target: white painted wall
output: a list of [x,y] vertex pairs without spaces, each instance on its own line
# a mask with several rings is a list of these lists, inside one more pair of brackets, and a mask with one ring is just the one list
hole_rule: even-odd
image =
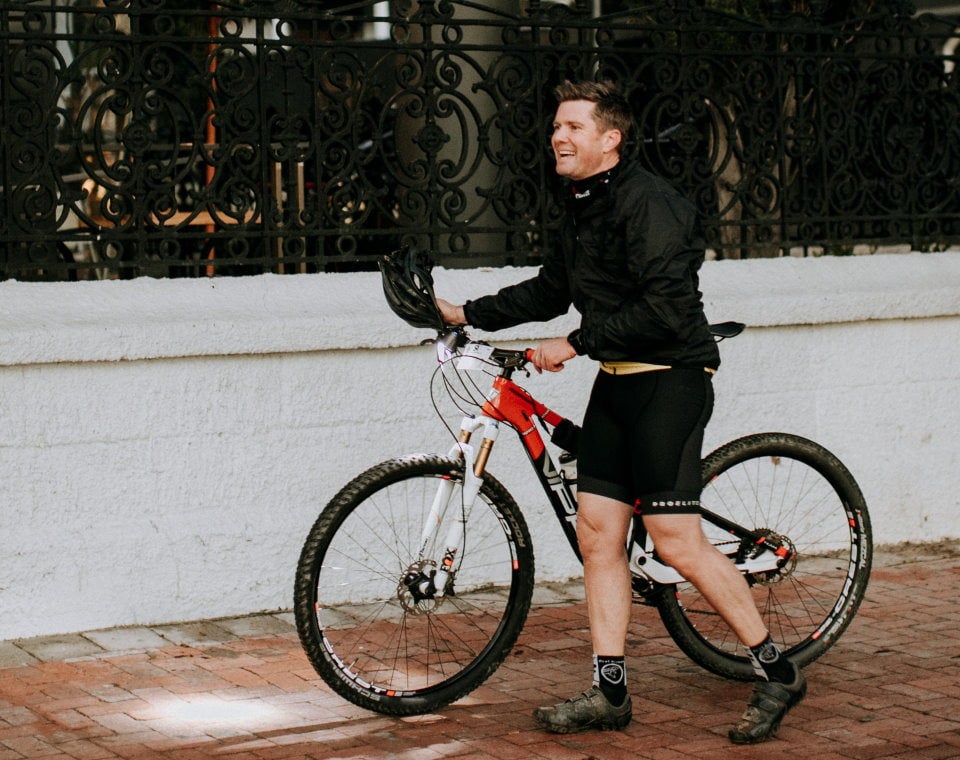
[[[127,624],[149,624],[290,608],[293,574],[301,542],[321,506],[350,476],[388,456],[415,450],[447,450],[450,442],[430,403],[431,349],[416,345],[426,334],[401,324],[384,305],[376,273],[203,280],[153,280],[44,284],[0,282],[0,640]],[[706,445],[759,430],[787,430],[819,440],[842,458],[858,478],[870,505],[878,544],[960,537],[960,406],[955,399],[960,383],[960,255],[947,253],[706,263],[701,276],[710,319],[747,321],[752,329],[722,346],[724,365],[716,380],[717,406]],[[541,578],[559,579],[578,573],[516,442],[503,436],[490,465],[528,511]],[[580,358],[559,375],[533,375],[525,385],[560,411],[579,418],[596,367]],[[453,300],[476,296],[528,275],[532,270],[436,271],[438,293]],[[550,323],[513,328],[495,339],[523,346],[573,329],[574,315]]]

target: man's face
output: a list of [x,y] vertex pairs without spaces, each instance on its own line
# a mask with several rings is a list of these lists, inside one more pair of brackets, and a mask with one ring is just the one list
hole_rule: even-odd
[[618,130],[602,130],[594,118],[595,104],[588,101],[576,100],[560,102],[554,121],[551,142],[556,161],[556,170],[559,175],[576,181],[596,175],[613,167],[619,160],[617,149],[622,136]]

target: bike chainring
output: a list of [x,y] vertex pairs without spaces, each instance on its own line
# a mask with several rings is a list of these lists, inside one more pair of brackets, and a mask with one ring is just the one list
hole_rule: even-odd
[[787,549],[787,556],[781,559],[776,570],[751,574],[751,583],[768,586],[780,583],[792,576],[796,568],[799,556],[795,544],[786,536],[767,529],[762,529],[758,531],[768,540],[757,548],[759,549],[769,542]]

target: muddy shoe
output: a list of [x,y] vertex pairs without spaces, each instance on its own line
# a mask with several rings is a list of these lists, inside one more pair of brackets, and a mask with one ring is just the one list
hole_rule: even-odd
[[753,694],[743,715],[737,725],[728,732],[729,739],[735,744],[746,744],[762,742],[775,736],[787,711],[801,701],[806,694],[807,686],[806,679],[798,669],[796,678],[792,684],[763,681],[755,685]]
[[601,730],[620,730],[628,725],[632,717],[632,703],[629,695],[621,706],[615,707],[608,701],[598,687],[594,687],[579,695],[560,704],[537,708],[534,712],[534,718],[544,728],[555,733],[572,733],[590,729]]

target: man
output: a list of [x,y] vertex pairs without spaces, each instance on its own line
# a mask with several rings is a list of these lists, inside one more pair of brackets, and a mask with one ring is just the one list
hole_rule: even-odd
[[558,101],[551,142],[558,174],[568,182],[560,240],[535,277],[459,307],[438,298],[441,313],[448,324],[469,324],[488,331],[534,320],[548,320],[566,312],[572,303],[582,315],[580,327],[564,338],[547,339],[536,348],[532,361],[538,370],[561,371],[566,362],[584,353],[601,364],[584,418],[578,466],[578,538],[583,558],[586,598],[594,655],[594,687],[565,702],[535,710],[535,719],[549,731],[565,733],[589,729],[623,729],[632,719],[632,707],[625,680],[624,650],[631,609],[630,575],[624,545],[633,512],[640,514],[660,556],[698,588],[749,649],[759,680],[745,714],[728,735],[736,743],[754,743],[774,736],[786,711],[805,697],[806,679],[772,642],[743,579],[732,563],[705,539],[699,521],[701,443],[713,403],[711,376],[720,362],[703,310],[697,272],[705,256],[695,209],[666,183],[621,155],[633,119],[627,101],[609,83],[564,83],[554,90]]

